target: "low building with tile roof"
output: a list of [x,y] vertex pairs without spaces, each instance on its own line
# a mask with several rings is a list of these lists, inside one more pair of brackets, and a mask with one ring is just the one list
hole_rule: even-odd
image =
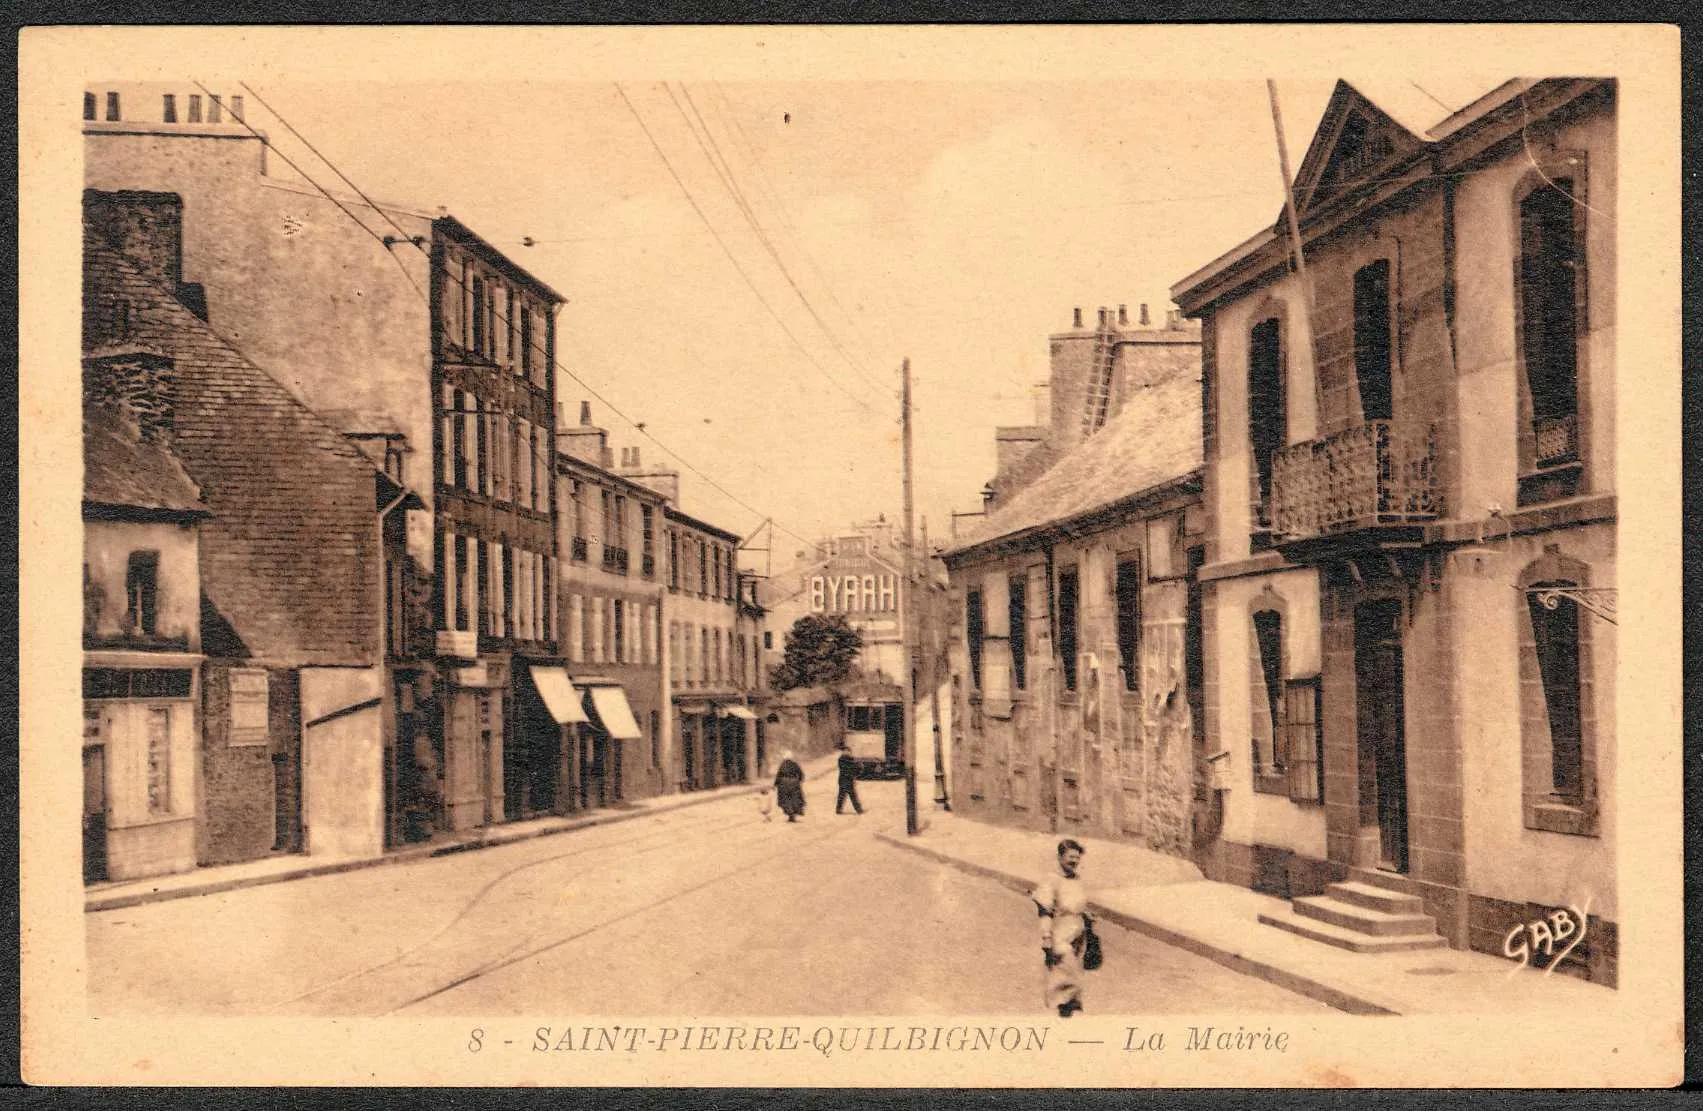
[[1192,848],[1200,689],[1198,596],[1189,573],[1199,558],[1202,449],[1198,333],[1173,318],[1147,333],[1160,357],[1138,347],[1126,317],[1101,310],[1099,328],[1054,336],[1050,415],[1029,458],[1003,465],[985,515],[941,553],[948,570],[953,613],[951,734],[952,805],[967,816],[1020,827],[1128,840],[1181,856]]
[[[390,712],[383,698],[387,600],[401,533],[379,510],[404,502],[408,495],[342,435],[222,335],[180,270],[181,202],[173,193],[85,193],[84,277],[84,394],[95,401],[138,413],[158,445],[146,452],[99,424],[88,427],[88,450],[104,458],[91,472],[90,496],[126,496],[125,487],[169,479],[169,501],[180,503],[196,488],[210,514],[199,526],[197,595],[185,601],[203,663],[197,695],[202,723],[199,757],[185,771],[183,798],[198,797],[195,861],[204,864],[226,863],[294,849],[341,854],[382,851],[385,752]],[[179,470],[169,468],[158,446],[167,444]]]

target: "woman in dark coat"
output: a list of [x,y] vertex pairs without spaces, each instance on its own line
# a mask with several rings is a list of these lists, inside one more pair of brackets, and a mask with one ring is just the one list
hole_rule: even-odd
[[805,801],[802,789],[804,774],[789,750],[782,753],[775,780],[776,801],[781,810],[787,814],[789,822],[796,821],[805,811]]

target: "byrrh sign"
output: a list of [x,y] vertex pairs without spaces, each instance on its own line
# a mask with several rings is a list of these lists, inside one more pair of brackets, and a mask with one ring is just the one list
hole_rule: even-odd
[[876,574],[814,575],[809,580],[810,606],[812,612],[841,614],[882,612],[897,613],[897,576],[892,573]]

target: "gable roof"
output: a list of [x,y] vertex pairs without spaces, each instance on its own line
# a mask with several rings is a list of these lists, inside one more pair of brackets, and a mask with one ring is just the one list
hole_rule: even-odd
[[118,406],[85,402],[82,419],[84,468],[83,499],[85,506],[139,509],[184,516],[205,516],[208,511],[199,490],[167,443],[158,439],[144,438],[135,419]]
[[1203,465],[1199,377],[1170,379],[1134,393],[1111,421],[1059,460],[981,522],[977,528],[942,554],[949,559],[993,542],[1064,525],[1189,478]]
[[[1426,141],[1344,80],[1338,80],[1292,184],[1298,214],[1304,215],[1317,201],[1323,201],[1355,183],[1401,162],[1424,149]],[[1286,219],[1286,209],[1280,209],[1277,222],[1280,226]]]

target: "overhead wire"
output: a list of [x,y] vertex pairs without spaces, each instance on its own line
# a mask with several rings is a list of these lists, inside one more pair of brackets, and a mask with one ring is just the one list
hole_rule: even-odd
[[[773,518],[729,490],[662,441],[639,422],[630,417],[589,383],[552,357],[546,346],[533,339],[529,346],[544,356],[545,363],[580,386],[603,406],[712,488],[739,506],[760,517]],[[296,171],[302,178],[381,245],[393,259],[392,244],[359,219],[348,207],[246,120],[239,120],[243,126]],[[306,145],[330,169],[354,188],[351,179],[333,164],[328,157],[314,147],[271,106],[261,101],[266,110]],[[438,268],[440,275],[467,293],[472,293],[466,283],[446,268]],[[406,242],[430,258],[430,251],[426,246],[404,231],[398,242]],[[430,310],[430,299],[407,272],[406,268],[401,268],[415,292]],[[506,314],[493,308],[491,314],[502,322],[509,335],[515,332]],[[776,527],[804,543],[814,542],[776,521]],[[368,204],[381,211],[375,203],[368,199]]]
[[802,355],[829,381],[856,403],[872,414],[879,413],[873,406],[843,385],[820,364],[762,294],[754,281],[710,220],[682,178],[620,83],[616,82],[614,86],[622,101],[637,123],[667,171],[680,189],[694,212],[710,231],[716,242],[752,293]]
[[836,351],[851,369],[877,390],[897,394],[876,381],[845,349],[835,332],[822,317],[798,283],[759,220],[734,171],[687,88],[680,82],[680,90],[691,113],[691,118],[665,82],[663,87],[700,148],[758,239],[796,296]]

